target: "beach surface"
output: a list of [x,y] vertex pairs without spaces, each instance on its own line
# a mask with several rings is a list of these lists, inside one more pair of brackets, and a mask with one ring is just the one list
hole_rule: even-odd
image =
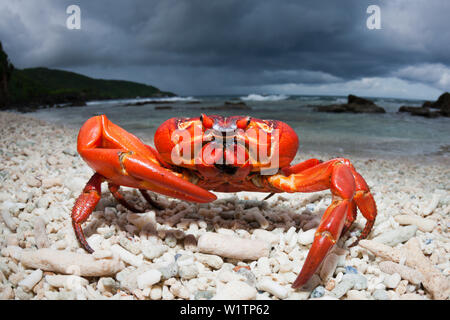
[[[278,194],[263,202],[266,194],[245,192],[227,194],[217,193],[219,200],[209,204],[193,204],[155,194],[150,195],[163,209],[154,211],[135,189],[121,188],[124,197],[142,210],[143,214],[134,214],[116,202],[104,184],[102,198],[94,212],[83,226],[88,242],[96,251],[90,256],[79,245],[74,235],[70,216],[73,205],[93,172],[76,152],[77,129],[47,122],[17,113],[0,112],[0,243],[0,299],[147,299],[158,300],[183,299],[295,299],[376,299],[380,300],[415,299],[450,299],[450,159],[437,153],[426,156],[394,156],[390,158],[347,156],[370,186],[378,207],[378,216],[369,237],[356,246],[348,248],[365,225],[365,219],[360,213],[349,233],[343,236],[305,288],[297,290],[291,288],[304,262],[321,216],[331,201],[330,191],[304,194]],[[301,153],[294,162],[312,158],[327,160],[337,155],[322,153]]]

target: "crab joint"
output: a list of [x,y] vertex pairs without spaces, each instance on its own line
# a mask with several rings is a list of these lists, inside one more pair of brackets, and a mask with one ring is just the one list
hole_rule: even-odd
[[329,231],[324,231],[320,232],[316,232],[315,235],[316,236],[326,237],[331,240],[333,244],[336,243],[336,240]]
[[126,158],[127,157],[133,154],[132,150],[127,152],[118,152],[119,160],[121,168],[122,174],[127,175],[129,175],[128,174],[125,168],[124,162]]

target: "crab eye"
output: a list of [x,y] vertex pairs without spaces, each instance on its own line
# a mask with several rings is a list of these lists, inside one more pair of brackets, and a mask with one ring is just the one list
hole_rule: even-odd
[[242,129],[243,129],[243,130],[247,128],[251,121],[251,119],[250,117],[247,117],[243,118],[237,121],[236,124],[237,128]]
[[200,119],[200,120],[205,128],[209,129],[212,128],[213,124],[214,124],[213,120],[206,115],[205,114],[201,114]]

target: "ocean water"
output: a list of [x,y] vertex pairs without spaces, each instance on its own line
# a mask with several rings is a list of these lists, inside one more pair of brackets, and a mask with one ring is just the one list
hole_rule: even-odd
[[[162,99],[138,99],[99,101],[89,102],[87,106],[56,109],[42,109],[32,113],[33,117],[56,123],[78,128],[90,117],[99,114],[106,114],[110,120],[138,136],[147,143],[153,145],[153,135],[160,123],[171,117],[195,117],[201,114],[219,114],[224,116],[239,115],[249,115],[256,118],[281,120],[289,124],[297,132],[300,142],[299,152],[330,154],[334,156],[346,156],[357,155],[370,157],[413,156],[423,156],[439,154],[449,157],[450,139],[450,119],[444,117],[429,119],[396,112],[401,105],[420,106],[424,101],[387,98],[372,98],[371,100],[386,110],[385,114],[324,113],[315,111],[312,106],[347,102],[347,98],[339,96],[299,96],[250,94],[246,96],[207,96],[164,98],[163,104],[149,104],[138,106],[124,106],[128,103]],[[252,110],[214,109],[214,107],[223,105],[225,101],[236,102],[241,101],[250,106]],[[161,106],[170,106],[170,108],[158,110]]]

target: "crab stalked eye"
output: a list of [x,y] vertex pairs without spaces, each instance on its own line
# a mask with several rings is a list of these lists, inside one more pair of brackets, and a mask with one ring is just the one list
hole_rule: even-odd
[[200,120],[205,128],[209,129],[213,127],[214,122],[211,118],[204,114],[203,113],[200,117]]
[[237,128],[245,130],[247,128],[251,121],[251,119],[248,115],[248,117],[245,117],[237,121],[236,124]]

